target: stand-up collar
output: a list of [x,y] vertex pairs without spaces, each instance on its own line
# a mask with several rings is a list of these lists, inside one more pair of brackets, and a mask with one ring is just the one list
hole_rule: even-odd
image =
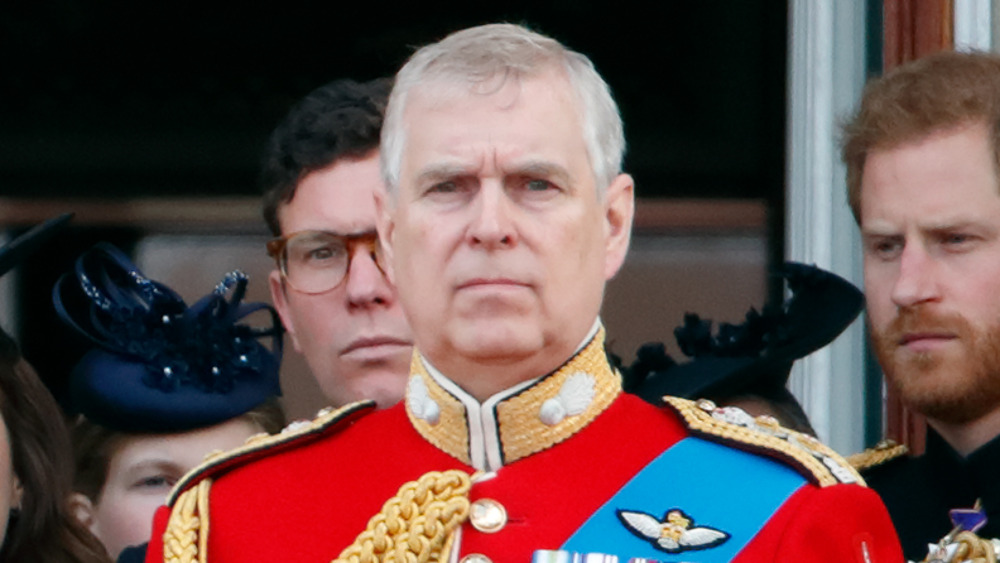
[[982,500],[992,528],[997,531],[995,524],[1000,518],[1000,482],[997,478],[997,467],[1000,467],[1000,437],[995,438],[966,457],[962,456],[956,451],[933,429],[927,429],[926,450],[922,460],[927,463],[935,483],[947,483],[947,490],[950,495],[951,508],[967,508],[977,499]]
[[415,349],[405,401],[408,416],[415,429],[430,443],[463,462],[481,470],[494,471],[504,465],[546,449],[570,437],[588,424],[609,406],[621,391],[621,376],[610,367],[604,348],[604,330],[598,321],[578,352],[557,370],[545,376],[525,382],[501,392],[480,403],[433,367]]

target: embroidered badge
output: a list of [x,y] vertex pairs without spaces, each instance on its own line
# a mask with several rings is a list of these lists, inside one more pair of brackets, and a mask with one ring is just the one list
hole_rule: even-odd
[[928,544],[928,555],[923,561],[934,563],[966,563],[984,561],[996,561],[1000,550],[1000,540],[980,537],[975,533],[987,523],[986,510],[982,508],[981,501],[977,500],[973,508],[969,509],[953,509],[948,512],[955,527],[936,544]]
[[709,413],[714,419],[768,435],[782,440],[792,447],[809,454],[822,463],[840,483],[854,483],[858,481],[853,470],[842,459],[830,455],[824,451],[825,447],[816,439],[811,436],[786,429],[780,426],[776,419],[766,415],[755,417],[736,407],[717,407],[709,400],[700,400],[697,405],[703,410]]
[[410,377],[407,390],[410,409],[416,417],[425,421],[432,425],[436,425],[440,419],[440,406],[431,398],[427,387],[419,375],[414,375]]
[[730,534],[714,528],[702,526],[693,526],[694,520],[680,509],[674,508],[666,512],[662,521],[646,513],[621,510],[616,511],[618,517],[628,530],[653,544],[657,548],[671,554],[710,548],[720,545],[730,538]]
[[539,417],[544,424],[554,426],[569,416],[575,416],[584,412],[593,400],[596,390],[596,379],[591,375],[582,371],[578,371],[569,376],[563,384],[556,396],[545,401],[540,408]]

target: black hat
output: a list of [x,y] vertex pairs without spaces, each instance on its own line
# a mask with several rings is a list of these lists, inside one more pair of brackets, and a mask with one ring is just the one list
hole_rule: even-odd
[[[73,217],[73,213],[65,213],[35,226],[0,248],[0,278],[22,262],[42,244],[64,228]],[[19,356],[20,352],[15,342],[7,332],[0,328],[0,353],[6,356]]]
[[[188,308],[180,296],[164,284],[146,278],[120,250],[102,243],[77,258],[74,275],[64,274],[53,289],[54,306],[61,320],[97,345],[78,362],[70,375],[70,395],[75,408],[93,422],[122,432],[178,432],[214,425],[243,414],[272,397],[280,395],[279,378],[282,329],[275,310],[265,303],[241,303],[249,278],[239,270],[226,275],[212,292]],[[250,314],[262,310],[270,312],[268,328],[257,328],[238,323]],[[270,351],[257,339],[270,336],[274,342]]]
[[0,277],[22,262],[42,244],[64,228],[73,217],[73,213],[66,213],[48,220],[30,229],[0,249]]
[[799,263],[787,262],[774,273],[786,280],[791,296],[781,303],[765,305],[762,314],[751,308],[741,325],[721,323],[716,333],[712,335],[712,322],[690,313],[685,315],[684,324],[674,329],[675,337],[683,353],[692,359],[680,365],[667,355],[661,343],[644,344],[638,352],[636,362],[625,372],[625,389],[657,404],[663,395],[669,395],[693,399],[752,394],[767,397],[787,394],[785,387],[793,362],[827,345],[852,323],[864,307],[864,294],[854,285],[833,273]]

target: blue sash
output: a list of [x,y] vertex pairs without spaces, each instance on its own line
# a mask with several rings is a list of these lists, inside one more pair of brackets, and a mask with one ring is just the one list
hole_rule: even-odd
[[[616,555],[623,563],[634,557],[664,562],[697,561],[703,563],[730,561],[752,540],[778,508],[807,481],[796,471],[773,460],[698,438],[688,438],[680,441],[648,464],[580,527],[559,549],[572,552]],[[730,537],[718,545],[699,550],[687,550],[673,554],[656,547],[656,542],[628,529],[618,515],[619,511],[647,514],[660,522],[671,509],[679,509],[692,520],[691,527],[708,527],[727,533]]]

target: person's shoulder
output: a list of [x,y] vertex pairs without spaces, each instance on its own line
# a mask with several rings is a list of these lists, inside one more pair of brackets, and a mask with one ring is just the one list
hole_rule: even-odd
[[906,445],[899,444],[892,440],[886,439],[872,447],[847,457],[847,461],[860,473],[867,478],[870,475],[877,475],[898,470],[902,467],[909,458],[909,450]]
[[148,548],[148,544],[142,544],[140,545],[127,547],[121,552],[116,560],[116,563],[142,563],[146,558]]
[[276,435],[260,434],[251,437],[241,446],[231,450],[209,454],[202,463],[186,474],[174,487],[167,499],[167,505],[172,506],[182,494],[207,480],[218,478],[234,469],[248,465],[260,460],[271,458],[299,450],[344,430],[375,409],[375,403],[371,401],[361,401],[338,408],[329,407],[321,410],[313,420],[294,421]]
[[848,462],[833,450],[812,436],[782,427],[775,419],[767,416],[755,417],[736,407],[718,407],[712,401],[704,400],[693,401],[669,396],[664,398],[665,406],[676,413],[691,435],[776,461],[780,464],[791,468],[812,484],[820,488],[841,484],[855,484],[864,485],[864,480]]
[[901,502],[908,503],[912,495],[912,491],[934,486],[936,479],[935,475],[924,458],[913,456],[905,445],[900,445],[887,439],[872,448],[848,457],[851,462],[865,479],[867,484],[881,495],[886,504],[892,509]]

